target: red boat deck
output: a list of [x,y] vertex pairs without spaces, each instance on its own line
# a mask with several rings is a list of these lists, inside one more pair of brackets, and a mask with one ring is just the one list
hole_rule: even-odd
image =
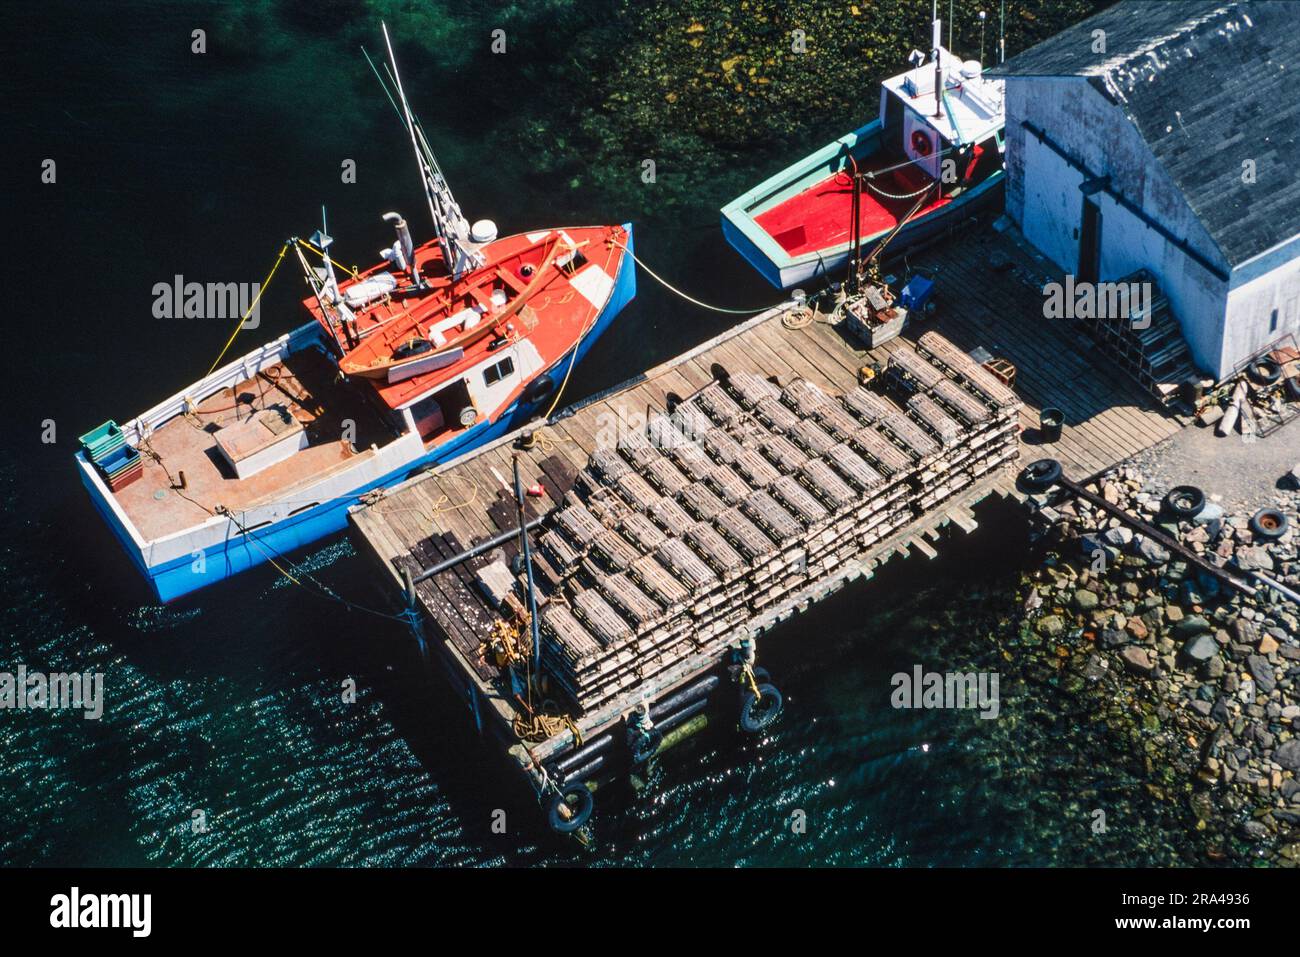
[[[851,239],[852,179],[848,173],[839,171],[755,217],[755,221],[790,255],[795,257],[844,244]],[[917,196],[906,197],[933,181],[925,173],[909,165],[879,176],[873,181],[883,192],[907,198],[891,199],[880,195],[868,186],[862,193],[859,217],[862,235],[866,238],[893,228],[910,210]],[[939,196],[917,212],[918,217],[947,204],[951,197]]]

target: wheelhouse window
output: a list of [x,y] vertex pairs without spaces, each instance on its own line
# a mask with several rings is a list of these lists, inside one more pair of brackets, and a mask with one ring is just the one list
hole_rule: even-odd
[[513,374],[515,368],[512,357],[505,357],[496,363],[484,369],[483,375],[485,386],[491,386]]

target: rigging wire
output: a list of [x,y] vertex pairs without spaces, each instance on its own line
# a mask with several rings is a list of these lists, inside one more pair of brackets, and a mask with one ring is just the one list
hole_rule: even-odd
[[286,241],[282,246],[278,255],[270,271],[259,288],[257,295],[242,316],[229,338],[204,377],[210,376],[218,366],[253,311],[273,278],[290,246],[290,242]]

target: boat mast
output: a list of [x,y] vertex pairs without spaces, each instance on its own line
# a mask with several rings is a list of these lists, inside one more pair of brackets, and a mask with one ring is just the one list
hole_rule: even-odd
[[468,224],[448,185],[422,132],[417,126],[402,86],[390,38],[385,24],[381,23],[394,83],[417,162],[435,231],[446,265],[454,280],[458,280],[467,272],[482,265],[485,261],[481,252],[470,245]]
[[325,231],[325,210],[322,206],[322,229],[313,233],[310,242],[321,250],[325,265],[323,279],[310,265],[303,254],[300,242],[295,236],[290,241],[303,269],[305,277],[315,296],[339,356],[344,356],[348,352],[344,342],[348,337],[348,322],[355,322],[355,316],[347,305],[341,294],[328,250],[333,240]]
[[932,9],[933,14],[932,23],[932,44],[935,73],[935,118],[941,118],[942,112],[943,76],[942,72],[941,57],[942,24],[938,17],[937,0],[933,0]]
[[1005,61],[1005,0],[1001,0],[1000,7],[999,30],[999,65]]

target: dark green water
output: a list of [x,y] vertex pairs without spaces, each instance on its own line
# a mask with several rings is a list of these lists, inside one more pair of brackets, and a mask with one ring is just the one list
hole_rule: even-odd
[[[310,234],[325,203],[342,258],[365,264],[391,237],[378,214],[398,208],[419,224],[422,199],[401,132],[356,49],[378,44],[377,18],[359,2],[46,4],[9,8],[6,25],[6,260],[21,297],[10,302],[0,521],[0,670],[105,672],[107,707],[100,722],[73,713],[0,712],[0,864],[846,864],[919,865],[1173,862],[1185,823],[1179,810],[1142,799],[1143,763],[1038,671],[1017,660],[1017,581],[1025,555],[1023,530],[1007,520],[950,547],[940,562],[901,565],[789,624],[764,644],[763,660],[787,695],[787,714],[761,744],[714,731],[665,762],[647,795],[601,795],[595,849],[584,852],[550,838],[530,797],[474,736],[470,718],[441,685],[420,680],[406,634],[386,621],[343,611],[261,569],[165,609],[153,603],[92,509],[72,469],[77,434],[111,416],[123,420],[202,374],[229,333],[224,322],[152,318],[152,285],[178,273],[202,281],[259,281],[286,234]],[[506,233],[550,224],[636,220],[642,256],[707,301],[758,307],[774,295],[720,239],[715,210],[740,189],[798,156],[799,141],[837,135],[875,108],[874,89],[853,117],[818,112],[772,120],[796,140],[765,146],[761,131],[717,161],[693,134],[658,145],[590,92],[609,71],[611,23],[636,15],[637,6],[557,3],[423,6],[399,28],[406,84],[467,215],[494,218]],[[686,306],[643,278],[639,296],[574,376],[572,398],[603,388],[717,333],[731,320]],[[1004,669],[1002,717],[982,722],[966,711],[896,711],[888,706],[891,674],[917,665]],[[332,588],[367,604],[380,603],[370,572],[342,539],[295,557]],[[299,324],[293,283],[276,281],[249,344]],[[1107,806],[1112,828],[1102,839],[1090,834],[1088,808]],[[496,24],[505,24],[509,53],[494,58],[482,53]],[[565,151],[604,127],[600,158]],[[56,159],[57,184],[38,182],[42,159]],[[194,28],[208,30],[208,53],[189,52]],[[642,183],[642,159],[657,159],[659,182]],[[344,159],[357,161],[357,184],[339,182]],[[493,809],[507,811],[508,834],[490,830]],[[357,681],[358,703],[342,703],[345,680]],[[644,4],[645,16],[669,17],[672,5]],[[793,811],[806,812],[807,833],[791,833]],[[192,833],[194,811],[207,815],[208,833]],[[55,422],[57,443],[40,442],[46,419]]]

